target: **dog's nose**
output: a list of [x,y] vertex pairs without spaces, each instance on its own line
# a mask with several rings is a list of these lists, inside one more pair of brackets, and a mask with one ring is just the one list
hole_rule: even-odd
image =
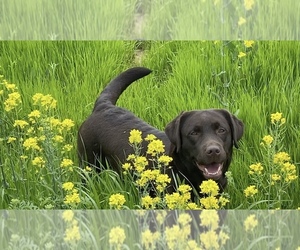
[[219,155],[221,152],[220,148],[218,146],[212,145],[213,146],[208,146],[206,150],[206,153],[208,156]]

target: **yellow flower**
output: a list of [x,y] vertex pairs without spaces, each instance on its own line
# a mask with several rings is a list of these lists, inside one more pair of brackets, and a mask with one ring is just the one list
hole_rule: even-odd
[[202,246],[203,244],[204,249],[219,249],[218,236],[216,232],[212,230],[209,231],[204,233],[201,233],[200,235],[200,239]]
[[250,165],[249,169],[250,168],[249,174],[254,174],[254,173],[258,174],[262,174],[263,168],[262,164],[260,163],[256,163],[258,164],[254,164]]
[[226,204],[230,202],[229,199],[226,198],[222,196],[220,198],[219,196],[219,201],[220,207],[224,207]]
[[175,225],[171,227],[167,227],[165,230],[165,237],[168,248],[169,249],[180,249],[179,245],[183,245],[187,239],[185,239],[183,238],[183,234],[181,228],[178,226],[180,225]]
[[201,222],[200,224],[201,226],[206,227],[211,230],[216,230],[219,226],[219,216],[217,211],[215,210],[203,210],[202,212],[201,210],[200,217]]
[[189,240],[187,241],[187,245],[185,249],[186,250],[202,250],[202,248],[200,248],[195,240]]
[[158,162],[167,166],[173,159],[171,159],[173,158],[165,155],[163,155],[158,158]]
[[253,46],[254,42],[253,40],[245,40],[244,42],[244,46],[247,48],[249,48]]
[[262,139],[264,144],[268,146],[271,145],[271,144],[273,141],[274,140],[272,136],[271,135],[267,135],[262,138],[264,139]]
[[246,55],[247,54],[243,52],[239,52],[238,57],[239,58],[245,57]]
[[15,137],[10,137],[7,139],[7,143],[11,143],[17,140]]
[[190,215],[186,213],[183,213],[179,215],[177,221],[181,227],[183,227],[190,224],[192,220],[192,219],[191,215]]
[[64,140],[64,138],[60,135],[56,135],[53,137],[53,141],[58,142],[63,142]]
[[67,194],[65,197],[64,203],[67,204],[73,204],[80,203],[81,199],[80,201],[80,197],[77,189],[73,189],[72,192],[72,193]]
[[226,244],[227,240],[230,239],[229,235],[225,233],[222,231],[219,233],[220,246],[221,244],[222,246]]
[[239,26],[244,25],[242,24],[246,23],[246,19],[242,17],[240,17],[238,23]]
[[61,163],[60,166],[63,167],[69,167],[73,166],[74,163],[73,162],[71,159],[68,159],[64,158]]
[[14,92],[9,94],[7,99],[4,102],[4,104],[5,108],[4,106],[5,111],[9,112],[10,111],[17,107],[18,105],[22,103],[21,99],[21,95],[17,92]]
[[142,242],[142,246],[144,246],[143,250],[144,249],[151,249],[155,247],[156,245],[157,240],[161,237],[160,236],[159,232],[155,232],[153,233],[148,229],[143,232],[142,233],[141,238]]
[[245,219],[244,223],[244,227],[246,231],[246,232],[250,231],[254,231],[253,230],[258,224],[258,220],[257,220],[255,215],[253,214],[251,215],[250,215]]
[[200,202],[204,209],[219,209],[219,204],[217,203],[219,203],[217,198],[213,196],[209,196],[209,197],[202,198],[201,197]]
[[288,153],[284,152],[279,152],[275,154],[273,160],[274,163],[276,164],[280,164],[286,162],[290,160],[290,157]]
[[129,154],[127,158],[127,161],[135,160],[136,156],[133,154]]
[[188,202],[188,201],[187,197],[179,194],[179,193],[176,192],[171,194],[166,194],[165,197],[166,204],[168,208],[172,210],[173,209],[181,209],[185,208]]
[[145,138],[146,141],[152,141],[157,138],[156,137],[156,136],[152,134],[148,134]]
[[62,188],[66,191],[70,191],[74,188],[74,184],[71,182],[65,182],[64,184],[63,182]]
[[32,161],[32,165],[36,166],[41,167],[41,168],[45,166],[45,160],[41,157],[35,157]]
[[112,228],[109,233],[109,243],[111,246],[115,246],[118,249],[120,249],[126,238],[126,235],[124,229],[119,226]]
[[42,106],[46,108],[46,110],[51,109],[49,108],[53,109],[56,108],[57,101],[50,95],[48,94],[43,96],[42,96],[40,101],[41,105]]
[[165,189],[167,185],[168,184],[172,181],[171,180],[167,174],[161,174],[157,175],[157,176],[155,180],[157,185],[156,188],[159,192],[163,192]]
[[4,86],[5,84],[6,89],[10,91],[14,91],[18,89],[16,85],[14,84],[10,84],[5,81]]
[[68,152],[72,150],[71,149],[73,148],[73,145],[69,144],[67,144],[63,146],[63,151],[66,152],[64,151]]
[[81,238],[79,227],[75,222],[72,226],[66,229],[64,240],[67,241],[72,241],[72,242],[80,240]]
[[253,185],[251,185],[245,189],[244,192],[245,196],[247,197],[251,197],[258,193],[258,192],[257,188]]
[[75,125],[73,121],[70,119],[64,119],[60,124],[62,130],[68,131]]
[[126,201],[125,197],[123,197],[125,196],[119,193],[116,194],[114,194],[110,196],[109,200],[109,204],[111,207],[115,207],[117,209],[121,209],[121,208],[124,204]]
[[134,129],[130,131],[129,142],[132,144],[138,144],[142,142],[142,132],[138,130]]
[[36,137],[32,138],[29,138],[24,141],[23,145],[26,151],[27,150],[31,149],[38,150],[40,151],[41,149],[38,145],[38,141]]
[[36,110],[33,111],[29,114],[28,115],[29,118],[39,118],[41,115],[40,111]]
[[244,0],[244,6],[246,10],[251,10],[254,4],[254,0]]
[[280,122],[282,124],[286,123],[285,122],[285,120],[282,116],[282,113],[277,112],[272,114],[271,115],[271,123],[274,124]]
[[74,216],[74,212],[71,210],[65,210],[64,212],[63,210],[62,216],[63,220],[67,222],[71,222],[73,220]]
[[277,174],[272,174],[271,177],[272,181],[277,181],[281,179],[281,176]]
[[213,196],[215,196],[219,194],[219,187],[217,183],[213,180],[210,179],[210,180],[203,181],[201,185],[200,184],[201,193]]
[[154,156],[161,153],[164,153],[164,148],[165,146],[161,140],[156,139],[152,141],[148,144],[147,153],[147,154],[151,154],[149,155]]
[[123,171],[128,171],[132,169],[132,167],[130,163],[125,163],[121,165],[123,166],[121,167],[125,170]]
[[141,206],[146,209],[151,209],[155,208],[156,205],[159,201],[160,203],[160,198],[158,197],[153,198],[148,195],[141,198]]
[[197,204],[193,202],[188,202],[190,203],[187,203],[185,208],[183,209],[192,210],[200,210],[200,206],[199,208]]
[[140,172],[144,171],[145,167],[148,165],[148,161],[146,157],[142,156],[137,156],[135,159],[133,164],[135,169],[138,173],[142,173]]

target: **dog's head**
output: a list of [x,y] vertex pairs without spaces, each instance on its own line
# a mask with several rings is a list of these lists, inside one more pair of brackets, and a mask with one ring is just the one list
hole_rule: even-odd
[[165,131],[172,144],[170,154],[171,156],[178,155],[189,175],[201,174],[206,179],[219,180],[228,169],[231,160],[232,150],[233,146],[238,147],[237,143],[241,138],[243,134],[243,123],[233,115],[227,111],[222,109],[210,109],[206,110],[183,112],[166,126]]

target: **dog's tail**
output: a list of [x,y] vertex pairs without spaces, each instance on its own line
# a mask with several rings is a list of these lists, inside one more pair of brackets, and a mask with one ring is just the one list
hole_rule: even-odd
[[95,104],[95,109],[99,103],[110,103],[114,105],[115,105],[119,97],[122,93],[130,84],[139,79],[151,73],[152,72],[150,69],[142,67],[136,67],[129,69],[119,75],[110,82],[104,89],[98,98]]

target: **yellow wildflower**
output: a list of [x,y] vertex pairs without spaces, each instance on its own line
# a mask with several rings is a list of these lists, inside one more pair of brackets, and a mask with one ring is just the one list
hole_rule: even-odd
[[137,172],[140,173],[143,171],[144,171],[145,167],[148,165],[148,161],[146,157],[142,156],[137,156],[135,159],[133,165],[134,163],[134,167]]
[[202,198],[200,199],[200,203],[203,207],[205,209],[218,209],[220,208],[218,203],[219,203],[217,198],[213,196],[207,196],[209,197]]
[[70,241],[72,242],[80,240],[81,238],[79,227],[77,224],[73,224],[72,226],[66,229],[64,240],[66,241]]
[[280,124],[284,124],[285,122],[285,117],[284,119],[282,113],[277,112],[272,114],[271,115],[271,123],[273,124],[281,122],[280,123]]
[[32,138],[33,137],[26,139],[23,144],[23,145],[26,151],[27,150],[32,149],[36,150],[40,150],[39,151],[42,149],[38,146],[38,141],[36,137]]
[[74,186],[75,185],[71,182],[66,182],[64,183],[63,183],[62,187],[65,191],[69,191],[73,190]]
[[261,163],[258,163],[250,165],[249,169],[250,168],[249,174],[254,174],[254,173],[258,174],[262,174],[263,168],[263,167]]
[[275,154],[273,160],[274,163],[276,164],[280,164],[286,162],[290,160],[290,157],[288,153],[284,152],[279,152]]
[[210,196],[215,196],[219,194],[219,187],[217,183],[213,180],[210,179],[210,180],[203,181],[201,185],[200,184],[201,193],[203,194],[212,195]]
[[220,247],[218,241],[218,236],[216,232],[212,230],[200,234],[200,241],[202,246],[203,244],[204,249],[219,249]]
[[32,118],[39,118],[41,115],[40,111],[36,110],[33,110],[32,112],[28,114],[28,116],[32,122],[33,121],[35,120]]
[[186,213],[181,213],[178,217],[177,221],[179,224],[179,225],[183,227],[191,223],[192,219],[191,215],[190,215]]
[[10,111],[17,107],[18,105],[22,103],[21,99],[21,95],[17,92],[14,92],[9,94],[7,99],[4,102],[4,104],[5,108],[4,106],[5,111],[9,112]]
[[201,226],[209,228],[211,230],[216,230],[219,226],[219,216],[217,211],[215,210],[202,210],[200,214],[200,224]]
[[64,203],[67,204],[73,204],[80,203],[81,199],[80,201],[80,197],[77,189],[73,189],[71,193],[67,194],[65,197]]
[[249,48],[253,46],[254,42],[253,40],[245,40],[244,42],[244,46],[247,48]]
[[247,54],[243,52],[239,52],[238,57],[239,58],[245,57],[246,55]]
[[251,197],[258,193],[258,192],[257,188],[253,185],[251,185],[247,187],[244,191],[245,196],[247,197]]
[[142,132],[138,130],[134,129],[130,131],[129,142],[132,144],[138,144],[142,142]]
[[142,246],[144,246],[143,250],[144,249],[151,249],[155,247],[156,245],[157,240],[161,237],[160,236],[159,232],[152,233],[149,229],[148,229],[143,232],[142,233],[141,238],[142,242]]
[[64,158],[61,163],[60,166],[63,167],[69,167],[73,165],[74,164],[72,160],[70,159],[68,159]]
[[41,157],[35,157],[32,161],[32,165],[36,166],[41,167],[41,168],[45,166],[45,160]]
[[239,26],[244,25],[242,24],[246,23],[246,19],[242,17],[240,17],[238,23]]
[[156,137],[156,136],[152,134],[148,134],[145,138],[146,141],[152,141],[157,138]]
[[121,247],[124,242],[126,238],[126,235],[124,229],[119,226],[112,228],[109,233],[109,244],[112,246],[110,247],[115,246],[115,249],[121,249]]
[[172,181],[171,180],[167,174],[161,174],[157,175],[157,176],[155,180],[157,185],[156,187],[157,191],[162,192],[164,191],[167,185],[168,184]]
[[246,232],[250,231],[254,231],[253,230],[258,224],[258,220],[257,220],[255,215],[253,214],[251,215],[250,215],[245,219],[244,223],[244,227]]
[[165,146],[161,140],[156,139],[152,141],[148,144],[147,153],[147,154],[151,154],[149,155],[154,156],[161,153],[164,153],[164,148]]
[[121,209],[121,208],[124,204],[126,201],[125,197],[123,197],[125,196],[119,193],[117,193],[112,195],[111,195],[109,199],[109,204],[111,207],[115,207],[117,209]]
[[10,137],[7,139],[7,143],[11,143],[17,140],[15,137]]
[[148,195],[141,198],[141,204],[143,208],[147,209],[151,209],[155,208],[156,204],[158,204],[160,202],[160,198],[159,197],[155,197],[153,198]]
[[63,220],[67,222],[71,222],[73,220],[74,216],[74,212],[71,210],[65,210],[64,212],[63,210],[62,216]]
[[167,166],[173,159],[171,159],[173,158],[166,155],[163,155],[158,158],[158,162],[163,164]]
[[268,146],[271,145],[271,144],[273,141],[274,140],[272,136],[271,135],[267,135],[262,138],[264,139],[262,139],[264,144]]
[[244,6],[246,10],[251,10],[252,9],[254,4],[254,0],[244,0]]
[[27,122],[23,120],[15,120],[13,127],[14,126],[15,127],[19,127],[23,129],[24,127],[29,125],[28,122]]

